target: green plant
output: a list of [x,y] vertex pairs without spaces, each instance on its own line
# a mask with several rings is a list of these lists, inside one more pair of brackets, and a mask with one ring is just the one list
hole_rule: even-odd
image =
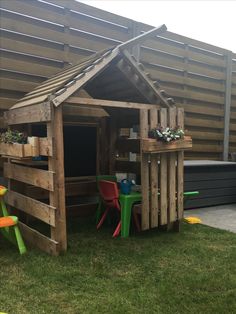
[[8,129],[6,132],[0,134],[0,142],[7,143],[15,143],[26,144],[27,142],[27,135],[22,132],[15,130]]
[[154,128],[150,130],[148,135],[150,139],[151,138],[155,138],[154,139],[166,142],[170,142],[176,140],[178,140],[184,137],[184,130],[178,127],[174,128],[167,127],[165,128],[161,127]]

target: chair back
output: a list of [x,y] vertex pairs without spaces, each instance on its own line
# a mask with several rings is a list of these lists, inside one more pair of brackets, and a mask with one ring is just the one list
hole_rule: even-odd
[[117,182],[117,177],[114,175],[100,175],[96,176],[97,189],[99,190],[99,182],[102,180],[108,181]]
[[100,180],[98,183],[99,189],[100,194],[103,200],[107,202],[110,202],[114,200],[118,200],[119,196],[119,192],[118,190],[117,183],[115,182],[108,181],[104,180]]

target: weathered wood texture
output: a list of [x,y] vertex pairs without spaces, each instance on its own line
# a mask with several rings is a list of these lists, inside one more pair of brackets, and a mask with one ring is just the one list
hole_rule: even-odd
[[[177,126],[184,128],[184,109],[172,107],[168,109],[164,108],[160,109],[140,110],[140,139],[130,139],[126,138],[118,139],[116,147],[118,155],[115,165],[116,172],[123,172],[134,173],[141,176],[142,205],[141,209],[142,217],[142,231],[162,225],[167,225],[171,228],[173,223],[178,223],[183,217],[183,176],[184,160],[183,151],[192,147],[192,143],[191,138],[187,137],[183,140],[175,141],[171,143],[160,143],[153,139],[147,139],[148,131],[153,128],[159,123],[164,127],[169,126],[173,128]],[[128,156],[121,156],[124,153],[133,152],[138,153],[138,161],[128,161]]]
[[6,203],[13,207],[14,207],[28,214],[39,219],[44,222],[52,226],[55,226],[55,212],[56,208],[52,206],[46,204],[29,197],[23,195],[17,192],[13,191],[9,191],[6,196]]
[[[47,78],[51,76],[70,64],[74,64],[100,50],[117,45],[130,39],[138,32],[151,30],[153,26],[144,24],[100,10],[74,0],[66,1],[49,0],[47,2],[20,0],[1,0],[1,26],[2,30],[0,43],[2,50],[2,57],[0,109],[6,110],[18,99]],[[225,102],[229,97],[225,91],[231,82],[227,82],[227,58],[229,51],[212,45],[167,31],[160,37],[148,39],[140,50],[139,56],[151,78],[157,81],[170,96],[175,98],[179,105],[186,111],[185,125],[194,141],[192,150],[186,153],[187,158],[208,159],[222,159],[223,151]],[[233,52],[232,59],[230,134],[230,142],[229,149],[231,153],[236,150],[236,56]]]
[[50,171],[43,170],[31,168],[23,166],[16,165],[11,163],[4,163],[4,177],[29,184],[32,185],[43,188],[43,189],[51,191],[54,191],[54,172]]
[[51,239],[21,222],[19,222],[19,226],[22,234],[25,240],[30,246],[35,247],[52,255],[58,255],[59,252],[58,247],[58,242],[55,241]]
[[[156,146],[151,155],[147,145],[145,148],[143,139],[147,134],[149,123],[147,114],[140,111],[141,162],[141,173],[142,195],[143,202],[142,203],[142,230],[158,226],[158,218],[160,218],[160,225],[171,224],[181,219],[183,215],[183,147],[177,145],[174,150],[166,150],[161,147],[160,150]],[[150,128],[153,128],[160,120],[161,125],[175,128],[178,124],[183,127],[184,113],[182,109],[176,109],[174,106],[173,108],[157,110],[150,110]],[[151,163],[151,169],[150,180],[149,178],[149,158]],[[158,168],[160,169],[160,174],[158,178]],[[152,142],[148,145],[152,146]],[[159,166],[158,166],[158,162],[160,159]],[[165,145],[170,146],[170,144]]]

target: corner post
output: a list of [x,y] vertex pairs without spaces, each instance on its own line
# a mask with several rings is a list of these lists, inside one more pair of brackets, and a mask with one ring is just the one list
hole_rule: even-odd
[[53,147],[53,156],[49,158],[49,170],[54,171],[54,192],[50,192],[50,204],[56,207],[55,227],[51,229],[51,238],[59,243],[59,252],[63,252],[67,250],[67,243],[66,220],[65,192],[64,160],[64,150],[63,127],[63,122],[62,105],[56,108],[54,108],[52,104],[52,121],[47,125],[47,129],[48,137],[52,137]]

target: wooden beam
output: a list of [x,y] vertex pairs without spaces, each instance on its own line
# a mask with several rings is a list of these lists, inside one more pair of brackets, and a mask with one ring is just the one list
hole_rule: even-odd
[[7,204],[20,210],[34,217],[39,219],[44,222],[52,226],[55,226],[55,214],[56,208],[49,205],[41,202],[29,197],[23,195],[14,191],[8,191],[8,192],[5,198]]
[[70,86],[60,95],[59,95],[52,100],[53,104],[57,107],[75,92],[84,86],[84,84],[92,78],[94,78],[96,74],[97,75],[103,70],[104,70],[107,65],[119,54],[119,49],[115,49],[99,63],[95,65],[91,65],[87,67],[93,66],[93,69],[86,71],[86,69],[82,72],[80,78],[79,78]]
[[71,104],[76,105],[74,104],[83,105],[87,105],[103,107],[125,108],[130,109],[151,109],[155,108],[159,110],[160,106],[156,104],[151,104],[137,103],[118,101],[114,101],[98,99],[87,98],[73,97],[74,96],[70,97],[66,100],[65,104]]
[[71,116],[76,117],[74,116],[85,117],[94,117],[98,118],[107,117],[110,115],[102,108],[93,107],[87,106],[77,106],[69,105],[65,104],[64,106],[63,104],[63,115],[67,116]]
[[50,205],[57,208],[55,219],[55,227],[51,227],[51,237],[59,243],[58,248],[59,252],[63,252],[67,250],[67,244],[66,221],[65,193],[64,161],[64,154],[63,131],[63,125],[62,106],[57,108],[53,108],[53,118],[51,122],[47,126],[47,137],[53,138],[53,157],[49,157],[48,162],[48,166],[51,171],[55,172],[54,188],[54,192],[49,192],[49,197]]
[[33,105],[15,109],[12,109],[4,113],[4,118],[8,125],[21,124],[27,123],[42,122],[46,122],[51,120],[51,109],[49,104],[47,103],[40,103],[42,104]]
[[52,255],[58,255],[58,242],[53,240],[49,238],[37,231],[31,228],[25,224],[21,222],[19,222],[19,227],[21,231],[23,237],[27,243],[33,247],[36,247],[41,250]]
[[7,178],[33,185],[51,191],[55,190],[54,189],[54,184],[53,186],[54,178],[54,173],[51,171],[42,170],[33,168],[26,167],[8,163],[4,163],[4,176]]
[[[160,90],[159,91],[157,87],[156,89],[155,83],[148,77],[146,72],[144,70],[137,66],[137,62],[134,61],[128,51],[124,51],[123,54],[124,54],[124,58],[128,64],[132,65],[132,69],[138,76],[146,85],[152,92],[156,97],[157,98],[156,103],[159,99],[163,105],[167,108],[171,107],[168,101],[167,102],[167,97],[163,96]],[[150,102],[153,103],[153,102],[154,101]]]
[[39,138],[39,155],[44,156],[52,156],[53,153],[52,148],[52,139],[50,138],[44,137],[46,138]]
[[123,43],[116,47],[120,50],[123,51],[124,49],[128,49],[135,45],[140,44],[141,44],[147,39],[151,37],[153,37],[161,34],[166,31],[167,31],[167,28],[165,24],[162,25],[156,28],[154,28],[138,36],[127,41]]
[[97,186],[96,181],[89,181],[87,182],[68,182],[65,184],[65,188],[66,196],[78,196],[91,195],[95,195],[97,192]]

